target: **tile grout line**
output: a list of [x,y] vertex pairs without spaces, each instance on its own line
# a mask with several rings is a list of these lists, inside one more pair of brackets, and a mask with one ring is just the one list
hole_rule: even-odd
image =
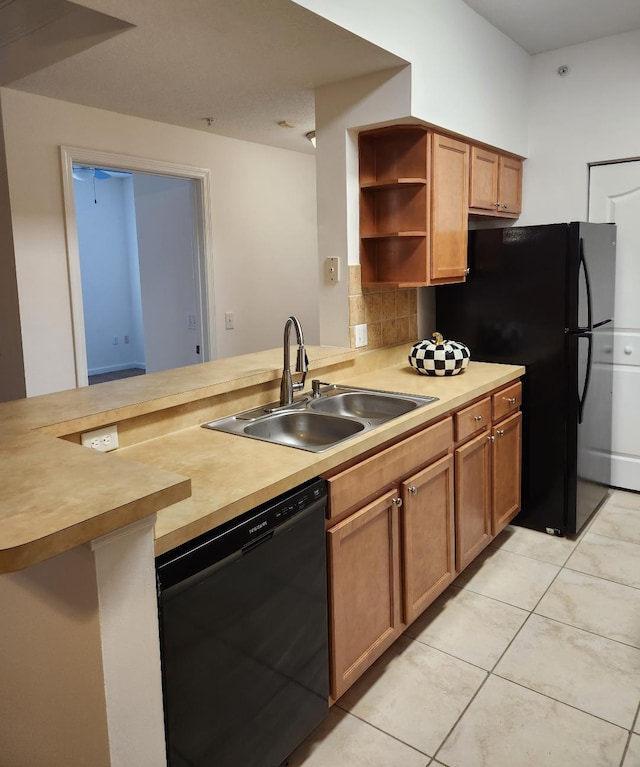
[[402,744],[417,753],[429,759],[435,758],[429,754],[422,751],[415,746],[410,744],[393,734],[388,732],[380,727],[364,719],[357,714],[345,708],[337,702],[333,706],[338,708],[346,714],[353,717],[364,724],[374,729],[397,742]]
[[549,700],[551,700],[588,716],[596,719],[619,729],[628,734],[632,733],[631,729],[620,724],[604,718],[603,716],[582,709],[575,705],[559,699],[539,690],[529,687],[525,684],[502,676],[499,673],[491,672],[491,675],[539,695]]
[[640,701],[636,710],[636,714],[632,722],[630,730],[628,732],[627,741],[624,748],[619,767],[624,767],[625,760],[630,746],[632,737],[635,733],[635,727],[639,720],[640,722]]

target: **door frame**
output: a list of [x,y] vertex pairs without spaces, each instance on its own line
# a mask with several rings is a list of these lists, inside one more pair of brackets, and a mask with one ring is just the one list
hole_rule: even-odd
[[110,169],[195,180],[196,250],[196,286],[199,299],[200,326],[202,331],[202,362],[215,358],[215,313],[213,309],[213,264],[210,169],[201,168],[91,149],[60,145],[68,274],[70,295],[76,383],[77,387],[88,386],[88,371],[78,236],[73,177],[73,164],[79,164]]

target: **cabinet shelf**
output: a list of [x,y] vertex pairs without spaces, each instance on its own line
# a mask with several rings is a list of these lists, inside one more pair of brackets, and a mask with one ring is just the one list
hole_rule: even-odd
[[365,190],[369,190],[389,189],[404,186],[425,186],[427,183],[427,179],[418,177],[405,177],[393,179],[365,182],[361,184],[361,189]]
[[404,237],[426,237],[427,233],[426,231],[423,230],[419,231],[401,231],[377,233],[362,234],[362,239],[369,240],[376,240],[397,238]]
[[395,281],[363,281],[360,285],[364,288],[378,288],[383,287],[397,289],[414,288],[423,287],[425,282]]

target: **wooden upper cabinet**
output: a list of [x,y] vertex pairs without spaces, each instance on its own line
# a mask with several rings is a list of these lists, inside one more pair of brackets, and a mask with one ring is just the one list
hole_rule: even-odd
[[498,199],[500,203],[500,214],[520,214],[522,208],[521,204],[522,186],[522,173],[523,165],[522,160],[515,158],[504,156],[500,156],[500,166],[498,192]]
[[485,215],[514,218],[521,213],[522,165],[522,160],[476,146],[471,146],[471,157],[469,199],[470,212]]
[[498,184],[499,154],[475,146],[471,146],[470,184],[469,197],[469,207],[492,211],[496,211],[498,196]]
[[467,144],[429,131],[422,126],[402,125],[362,133],[359,138],[360,174],[360,258],[363,284],[384,284],[407,287],[463,281],[466,273],[469,150]]
[[432,181],[430,235],[430,284],[463,281],[466,275],[467,261],[468,211],[466,202],[468,198],[469,180],[469,148],[467,144],[443,135],[432,134]]

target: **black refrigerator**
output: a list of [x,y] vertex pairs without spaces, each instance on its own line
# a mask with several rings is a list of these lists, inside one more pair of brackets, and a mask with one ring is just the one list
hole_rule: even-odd
[[469,346],[472,360],[526,365],[523,383],[522,509],[513,523],[558,535],[577,534],[607,495],[611,477],[612,360],[615,270],[615,224],[574,223],[478,230],[469,232],[469,273],[465,284],[442,286],[436,289],[436,328],[448,339],[461,341]]

